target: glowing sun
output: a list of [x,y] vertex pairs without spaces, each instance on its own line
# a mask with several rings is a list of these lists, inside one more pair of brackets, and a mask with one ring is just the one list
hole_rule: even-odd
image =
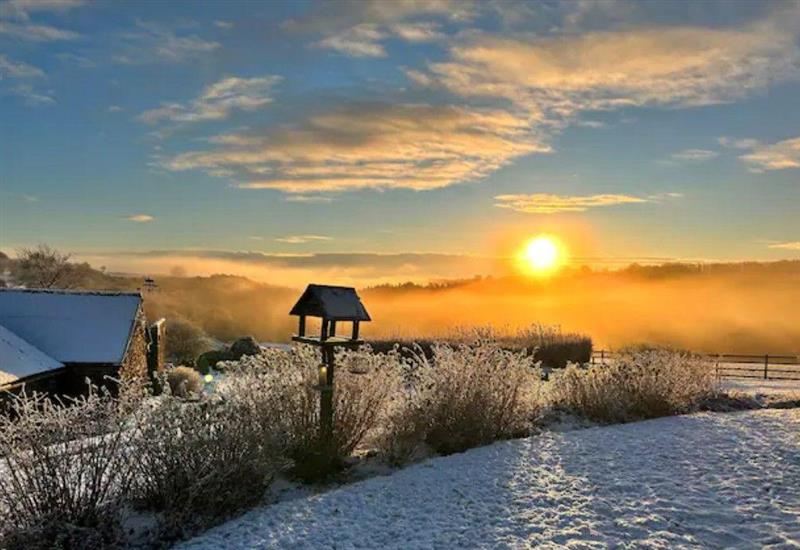
[[561,245],[555,238],[545,235],[540,235],[529,240],[524,246],[519,255],[519,260],[525,272],[536,275],[545,275],[553,272],[563,263],[564,255]]

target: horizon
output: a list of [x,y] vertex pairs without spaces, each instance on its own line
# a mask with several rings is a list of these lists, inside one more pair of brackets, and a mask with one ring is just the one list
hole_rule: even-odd
[[557,245],[557,258],[534,275],[568,266],[663,262],[779,261],[800,258],[800,227],[795,210],[800,200],[800,111],[800,5],[792,2],[667,4],[639,2],[584,3],[370,2],[310,2],[164,4],[7,0],[0,2],[0,119],[0,249],[8,252],[45,242],[110,271],[154,273],[176,270],[204,274],[231,269],[253,279],[329,278],[336,283],[415,281],[503,274],[531,241],[544,235]]

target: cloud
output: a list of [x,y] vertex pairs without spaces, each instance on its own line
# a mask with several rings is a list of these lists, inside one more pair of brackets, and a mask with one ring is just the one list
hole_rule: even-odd
[[749,165],[751,171],[756,172],[797,168],[800,168],[800,137],[797,137],[777,142],[773,144],[762,144],[754,140],[748,140],[747,147],[740,147],[743,149],[749,148],[750,152],[739,157],[743,161]]
[[15,61],[0,53],[0,80],[7,78],[28,78],[43,77],[44,73],[42,70],[32,65],[22,62]]
[[113,52],[112,59],[117,63],[134,65],[158,62],[177,63],[202,57],[220,48],[220,43],[201,38],[196,35],[187,33],[181,29],[174,30],[153,22],[137,21],[135,30],[121,33],[117,38],[115,42],[121,45]]
[[720,154],[715,151],[704,149],[686,149],[672,154],[671,159],[678,161],[684,161],[697,162],[706,161],[716,157]]
[[146,214],[134,214],[126,217],[125,219],[129,221],[140,223],[147,223],[152,221],[155,219],[153,216]]
[[334,239],[328,236],[316,235],[291,235],[283,237],[274,239],[277,243],[278,242],[290,244],[306,244],[311,242],[324,241],[330,241]]
[[153,273],[167,273],[176,265],[182,265],[192,275],[209,275],[217,273],[239,274],[275,285],[300,286],[299,281],[322,280],[335,284],[374,284],[384,282],[453,278],[484,274],[507,274],[509,269],[508,261],[502,258],[493,258],[460,254],[416,253],[379,254],[366,252],[344,253],[279,254],[250,251],[190,250],[157,250],[145,252],[115,252],[78,254],[81,259],[97,265],[105,265],[115,271]]
[[720,145],[727,148],[738,149],[753,149],[761,144],[758,140],[746,138],[739,139],[722,136],[717,140]]
[[796,30],[770,19],[739,29],[680,26],[638,28],[545,36],[539,34],[507,36],[477,33],[467,35],[450,47],[450,59],[429,64],[426,71],[408,71],[409,77],[421,85],[441,87],[459,96],[493,98],[506,101],[555,122],[563,122],[582,111],[637,106],[689,107],[732,101],[776,82],[797,78],[800,71],[800,51],[796,42]]
[[444,38],[437,21],[419,21],[420,18],[442,18],[453,21],[470,19],[475,14],[474,3],[448,0],[396,0],[392,2],[383,2],[375,0],[337,2],[333,4],[321,3],[302,17],[286,21],[283,26],[287,31],[323,36],[312,44],[316,47],[330,49],[355,57],[383,57],[387,54],[383,43],[391,37],[410,42],[427,42]]
[[387,35],[382,32],[374,25],[366,24],[362,24],[333,35],[329,36],[315,44],[317,47],[335,50],[354,57],[383,57],[387,55],[380,41]]
[[226,30],[232,29],[235,26],[233,22],[222,20],[215,20],[213,23],[215,27]]
[[84,56],[83,56],[69,52],[63,52],[56,54],[56,57],[63,62],[71,64],[84,69],[93,68],[97,66],[96,62]]
[[111,106],[107,107],[107,112],[111,113],[115,113],[124,111],[124,108],[118,105],[109,105]]
[[28,20],[31,13],[40,12],[63,12],[86,4],[85,0],[6,0],[0,4],[0,17],[7,18],[13,18],[23,20]]
[[285,202],[308,203],[329,203],[334,200],[331,196],[317,195],[289,195],[284,198]]
[[238,173],[239,187],[249,189],[277,189],[288,193],[307,194],[348,191],[367,188],[429,190],[482,178],[520,156],[537,152],[547,152],[550,148],[528,127],[528,121],[505,111],[419,104],[401,104],[348,102],[343,104],[333,104],[324,111],[296,124],[272,129],[264,133],[228,134],[215,140],[223,146],[213,150],[185,152],[165,161],[165,168],[176,171],[201,169],[207,172],[218,170],[234,170]]
[[8,0],[0,4],[0,35],[5,35],[19,40],[37,42],[68,40],[75,40],[81,36],[77,33],[72,31],[61,29],[48,25],[36,24],[30,21],[32,13],[41,12],[62,12],[85,4],[80,0]]
[[249,78],[227,77],[207,87],[198,98],[187,104],[171,103],[144,112],[138,117],[139,121],[149,124],[154,124],[164,120],[176,122],[192,122],[225,119],[235,110],[251,111],[263,106],[272,101],[271,92],[271,87],[282,79],[278,76],[267,76],[255,78]]
[[3,92],[8,95],[21,97],[26,105],[34,107],[52,105],[56,103],[51,90],[39,90],[26,83],[22,83],[6,89]]
[[645,203],[651,201],[645,198],[621,194],[602,194],[582,196],[559,195],[542,193],[536,194],[510,194],[494,196],[497,207],[510,209],[519,212],[537,214],[552,214],[566,212],[583,212],[591,208],[602,207],[623,204]]
[[800,240],[795,242],[774,243],[767,246],[771,249],[779,249],[795,251],[800,251]]

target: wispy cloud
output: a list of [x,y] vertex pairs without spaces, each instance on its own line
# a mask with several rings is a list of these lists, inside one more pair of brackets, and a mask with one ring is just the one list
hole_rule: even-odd
[[9,78],[27,78],[44,77],[44,72],[40,69],[32,65],[22,62],[13,60],[2,54],[0,54],[0,81]]
[[537,34],[512,36],[473,32],[451,46],[449,60],[429,64],[427,71],[409,71],[409,76],[422,85],[439,86],[463,97],[489,97],[507,100],[533,113],[558,121],[586,110],[652,105],[685,107],[719,103],[737,99],[777,81],[797,78],[800,71],[800,51],[796,42],[796,29],[774,17],[740,29],[683,26],[636,28],[550,36]]
[[771,144],[763,144],[754,140],[747,140],[747,146],[738,147],[744,149],[749,149],[749,152],[739,157],[742,161],[749,165],[751,171],[756,172],[797,168],[800,168],[800,137],[796,137]]
[[74,40],[81,36],[76,32],[55,27],[49,25],[37,24],[31,21],[31,15],[38,12],[53,13],[63,12],[85,4],[80,0],[6,0],[0,4],[0,34],[22,41],[39,42]]
[[277,242],[289,244],[306,244],[311,242],[330,241],[334,239],[328,236],[318,235],[312,235],[291,235],[273,239]]
[[158,23],[143,21],[138,21],[134,30],[121,33],[116,40],[120,45],[112,54],[112,60],[118,63],[136,65],[156,62],[169,63],[176,63],[198,58],[206,55],[220,48],[220,43],[208,40],[187,32],[183,29],[172,29]]
[[796,251],[800,251],[800,241],[793,242],[788,242],[768,244],[768,248],[773,249],[778,249]]
[[40,90],[35,88],[31,85],[26,83],[21,83],[4,90],[3,93],[22,98],[25,104],[32,107],[47,106],[52,105],[56,103],[52,90]]
[[152,216],[147,214],[143,214],[136,214],[130,215],[125,217],[126,220],[138,223],[147,223],[153,221],[155,218]]
[[550,150],[529,128],[528,121],[505,111],[418,104],[348,103],[330,106],[328,110],[291,126],[273,129],[265,133],[228,134],[218,141],[224,145],[215,150],[185,152],[167,160],[164,167],[175,171],[199,169],[209,172],[217,170],[234,170],[238,173],[239,187],[249,189],[275,189],[290,193],[314,194],[369,188],[401,188],[419,190],[435,189],[483,177],[521,155]]
[[282,26],[292,32],[323,36],[312,44],[316,47],[330,49],[354,57],[382,57],[386,55],[385,42],[392,38],[412,42],[428,42],[445,38],[437,21],[423,19],[468,20],[473,14],[473,4],[469,2],[448,0],[436,0],[384,2],[373,0],[339,2],[332,4],[321,3],[304,16],[287,21]]
[[207,87],[198,98],[186,104],[174,103],[164,104],[160,107],[143,112],[137,120],[149,124],[154,124],[164,120],[176,122],[192,122],[225,119],[235,110],[251,111],[263,106],[272,101],[271,92],[271,87],[282,79],[278,76],[266,76],[255,78],[249,78],[227,77]]
[[379,30],[377,26],[369,24],[361,24],[324,38],[315,44],[318,47],[335,50],[354,57],[382,57],[386,56],[386,52],[380,41],[386,37],[385,33]]
[[701,162],[709,160],[716,157],[720,154],[716,151],[705,149],[686,149],[672,154],[670,158],[675,161]]
[[565,212],[583,212],[591,208],[603,207],[624,204],[648,203],[650,199],[622,194],[601,194],[581,196],[561,195],[539,193],[537,194],[508,194],[495,196],[495,206],[525,213],[540,214],[553,214]]
[[107,112],[111,113],[115,113],[122,112],[126,109],[118,105],[111,105],[107,107]]

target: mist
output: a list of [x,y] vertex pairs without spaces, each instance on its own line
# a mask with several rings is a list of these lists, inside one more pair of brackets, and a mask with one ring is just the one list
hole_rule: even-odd
[[[359,292],[374,321],[361,328],[366,339],[444,337],[456,328],[491,325],[502,332],[538,324],[559,326],[563,331],[585,333],[593,338],[596,348],[613,349],[628,345],[645,343],[712,353],[745,353],[800,354],[800,262],[778,262],[770,264],[731,264],[702,267],[669,265],[646,268],[635,267],[613,272],[576,271],[545,280],[532,280],[515,277],[481,278],[428,285],[389,285],[361,288]],[[263,341],[288,341],[296,323],[287,313],[300,291],[251,281],[241,277],[221,276],[206,278],[168,278],[159,293],[145,298],[152,314],[185,316],[219,339],[228,340],[248,333]],[[320,284],[325,280],[309,279]]]

